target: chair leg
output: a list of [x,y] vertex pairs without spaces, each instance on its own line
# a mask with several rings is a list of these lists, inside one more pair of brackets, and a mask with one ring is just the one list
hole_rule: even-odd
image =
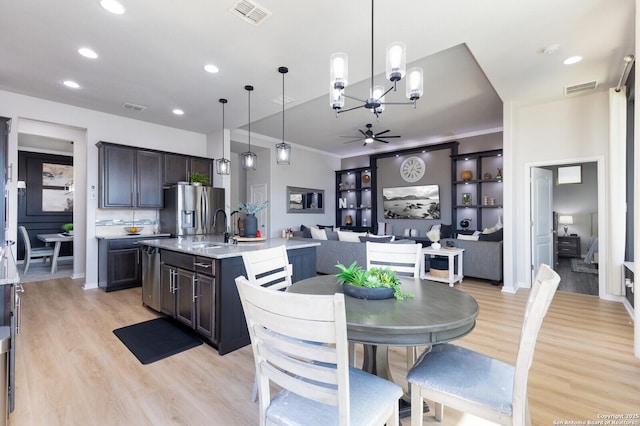
[[423,399],[421,395],[420,388],[419,386],[414,384],[410,384],[411,402],[411,426],[422,426],[423,422]]
[[434,402],[435,407],[434,408],[434,416],[436,420],[440,422],[443,420],[444,412],[444,406],[442,403]]
[[257,377],[255,377],[254,380],[251,398],[252,403],[257,401],[258,387],[257,381]]

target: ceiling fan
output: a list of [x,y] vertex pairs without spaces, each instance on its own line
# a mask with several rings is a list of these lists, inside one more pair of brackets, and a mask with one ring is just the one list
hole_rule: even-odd
[[[385,143],[389,142],[383,139],[392,138],[398,138],[402,137],[397,135],[381,136],[391,131],[387,129],[381,132],[375,133],[371,130],[373,124],[366,124],[367,130],[358,129],[362,136],[350,141],[345,142],[345,144],[360,141],[364,141],[363,147],[375,141]],[[354,136],[340,136],[343,137],[347,137],[354,138]]]

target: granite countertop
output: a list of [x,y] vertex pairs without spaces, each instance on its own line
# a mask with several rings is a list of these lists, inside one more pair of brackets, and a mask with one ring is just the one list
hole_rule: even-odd
[[172,235],[169,233],[161,233],[157,234],[132,234],[114,235],[100,236],[96,236],[97,239],[131,239],[135,238],[140,239],[154,238],[163,237],[169,237]]
[[222,236],[203,235],[180,238],[160,239],[147,239],[139,241],[138,244],[195,255],[219,259],[241,256],[243,252],[265,249],[284,245],[289,249],[295,249],[313,247],[321,245],[316,241],[311,239],[304,241],[278,238],[255,242],[240,242],[236,244],[228,243],[224,244]]

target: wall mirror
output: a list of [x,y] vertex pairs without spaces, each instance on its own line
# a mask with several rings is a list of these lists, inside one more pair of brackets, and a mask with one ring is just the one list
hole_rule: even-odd
[[324,213],[324,190],[287,186],[287,213]]

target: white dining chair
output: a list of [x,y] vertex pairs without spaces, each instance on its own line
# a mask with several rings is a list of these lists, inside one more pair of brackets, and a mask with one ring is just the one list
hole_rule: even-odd
[[366,257],[367,261],[366,268],[368,270],[374,267],[387,268],[397,272],[397,274],[402,276],[419,277],[422,253],[422,246],[418,244],[377,243],[368,241],[366,244]]
[[[242,257],[248,280],[252,285],[267,287],[271,290],[280,290],[285,289],[292,284],[292,266],[289,262],[287,252],[284,245],[268,249],[251,251],[242,253]],[[251,401],[256,401],[258,391],[256,379],[254,383],[251,396]]]
[[31,259],[36,258],[42,258],[45,263],[47,259],[51,262],[54,255],[54,248],[49,246],[32,248],[31,245],[29,235],[25,227],[20,225],[18,228],[24,242],[25,251],[24,264],[24,274],[26,275],[28,271],[30,265]]
[[411,426],[418,426],[423,424],[423,413],[421,409],[424,398],[435,402],[435,419],[442,422],[444,405],[485,419],[503,425],[519,426],[531,425],[527,395],[528,374],[532,361],[538,334],[553,297],[560,281],[559,275],[546,265],[541,264],[530,293],[521,330],[518,354],[515,366],[506,363],[456,345],[448,344],[440,344],[425,352],[409,372],[407,379],[410,383],[412,411],[411,416]]
[[[348,366],[346,317],[344,296],[341,292],[333,295],[312,295],[273,291],[250,283],[245,277],[240,276],[235,279],[243,308],[252,345],[259,386],[260,425],[271,424],[302,425],[399,425],[398,404],[403,392],[401,387],[369,373]],[[271,390],[272,383],[281,388],[272,399]]]
[[[391,269],[396,272],[399,276],[405,276],[417,278],[420,277],[420,270],[423,264],[422,245],[417,243],[413,244],[381,243],[371,242],[366,242],[366,256],[367,262],[366,269],[368,270],[374,267]],[[409,368],[415,363],[417,356],[417,347],[407,347],[407,368]],[[350,346],[350,357],[355,363],[355,347],[352,343]]]

